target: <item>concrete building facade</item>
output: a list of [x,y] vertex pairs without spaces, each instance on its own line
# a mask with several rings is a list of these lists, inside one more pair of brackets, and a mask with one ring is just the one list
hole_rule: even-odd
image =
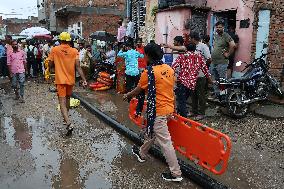
[[91,33],[97,31],[107,31],[115,35],[118,27],[117,23],[120,18],[125,16],[125,0],[84,0],[38,0],[38,6],[39,16],[40,22],[44,23],[49,30],[54,33],[59,33],[63,31],[71,31],[86,38],[88,38]]

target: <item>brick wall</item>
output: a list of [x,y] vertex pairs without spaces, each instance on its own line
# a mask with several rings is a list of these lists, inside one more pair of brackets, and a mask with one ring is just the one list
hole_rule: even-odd
[[[268,59],[270,61],[271,65],[270,71],[278,80],[282,82],[282,87],[283,86],[284,86],[283,74],[282,70],[284,65],[284,30],[283,26],[284,20],[284,1],[282,0],[260,0],[255,2],[254,10],[255,12],[254,30],[253,35],[253,39],[254,39],[252,48],[252,52],[255,52],[256,48],[255,46],[256,40],[257,31],[258,15],[258,11],[262,9],[267,9],[271,10],[270,28],[269,39],[269,52],[271,52],[271,54],[269,54]],[[281,80],[282,77],[282,81]]]
[[[114,6],[121,10],[124,10],[125,2],[125,0],[92,0],[92,6],[107,7]],[[52,2],[62,7],[67,5],[70,6],[89,6],[89,0],[47,0],[46,3],[48,5],[50,5]]]
[[[82,22],[83,32],[82,37],[86,38],[93,32],[99,30],[103,30],[111,33],[116,35],[118,25],[117,23],[120,17],[121,16],[112,15],[110,14],[106,15],[86,14],[83,13],[78,15],[70,15],[66,17],[57,17],[56,20],[57,30],[65,30],[67,29],[69,25],[72,25],[79,22]],[[46,12],[49,13],[51,9],[50,8],[51,2],[54,2],[57,9],[58,9],[67,5],[69,6],[88,7],[89,0],[45,0],[46,6]],[[110,8],[112,7],[121,11],[125,11],[125,0],[93,0],[92,7]],[[117,10],[114,14],[118,12]],[[62,32],[58,31],[56,32]]]
[[23,30],[27,28],[28,27],[32,27],[41,26],[40,22],[39,24],[36,17],[32,17],[32,19],[4,19],[3,22],[6,26],[7,24],[7,34],[12,35],[14,34],[17,35]]
[[71,25],[75,23],[82,22],[83,32],[82,36],[85,38],[88,38],[92,32],[99,31],[106,31],[112,34],[116,35],[118,26],[118,24],[117,24],[120,17],[119,16],[111,15],[90,15],[82,14],[84,15],[80,15],[69,17],[68,20],[68,25]]

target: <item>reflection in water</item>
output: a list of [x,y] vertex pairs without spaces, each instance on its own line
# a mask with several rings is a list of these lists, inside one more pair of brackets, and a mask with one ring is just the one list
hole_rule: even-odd
[[26,124],[20,124],[20,122],[17,118],[13,119],[13,125],[15,130],[15,134],[14,136],[15,140],[19,143],[19,147],[23,150],[30,150],[32,147],[32,136],[31,132],[29,128]]
[[60,187],[58,188],[67,189],[80,189],[81,187],[80,188],[79,168],[78,163],[73,159],[66,158],[68,159],[62,159],[60,166]]
[[20,120],[10,117],[4,117],[4,133],[5,131],[4,137],[6,141],[10,146],[14,146],[18,145],[19,146],[21,150],[30,150],[32,147],[32,136],[31,132],[29,128],[26,124],[21,124]]
[[[0,186],[11,186],[11,188],[34,188],[47,189],[51,188],[58,189],[86,189],[91,188],[108,189],[113,188],[109,175],[112,170],[114,160],[121,157],[121,150],[125,147],[126,143],[121,139],[117,133],[113,133],[113,130],[107,128],[100,123],[102,129],[91,127],[87,129],[89,125],[83,129],[78,131],[84,138],[73,136],[72,140],[63,138],[60,135],[57,128],[47,122],[44,116],[37,119],[30,117],[26,118],[25,122],[13,117],[2,117],[1,122],[3,137],[8,145],[21,149],[20,156],[25,152],[30,154],[33,161],[24,164],[27,166],[33,167],[32,171],[21,173],[22,176],[15,180],[12,176],[3,183]],[[74,112],[73,118],[83,125],[84,121],[79,113]],[[96,126],[100,122],[97,121],[92,123]]]

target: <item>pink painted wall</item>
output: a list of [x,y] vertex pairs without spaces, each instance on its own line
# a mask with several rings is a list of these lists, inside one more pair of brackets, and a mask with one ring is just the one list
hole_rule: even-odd
[[[208,34],[210,34],[210,23],[211,17],[214,12],[222,12],[230,10],[237,10],[236,19],[237,20],[236,27],[236,32],[240,39],[239,47],[236,53],[235,62],[240,60],[246,62],[250,61],[251,52],[252,36],[253,29],[252,24],[254,20],[254,14],[251,7],[253,6],[254,1],[246,1],[245,5],[242,0],[208,0],[207,5],[209,7],[213,10],[208,14],[207,29]],[[187,19],[191,17],[191,13],[190,8],[182,8],[180,9],[176,9],[168,11],[158,13],[156,18],[155,35],[155,39],[157,43],[165,43],[165,39],[163,33],[165,33],[166,25],[168,28],[168,44],[173,44],[173,38],[178,35],[182,36],[184,32],[190,32],[184,28],[184,24]],[[239,28],[240,24],[240,20],[247,19],[248,17],[250,20],[250,28]],[[236,68],[237,72],[243,68]]]
[[[246,62],[250,62],[252,39],[253,28],[252,24],[254,20],[254,12],[253,12],[251,7],[253,7],[253,1],[246,1],[245,5],[242,0],[208,0],[207,2],[207,6],[212,8],[212,12],[219,12],[227,10],[237,10],[236,19],[237,20],[236,25],[236,32],[240,39],[239,46],[239,47],[236,52],[235,62],[240,60]],[[249,17],[250,21],[250,27],[248,28],[240,28],[240,20],[248,19]],[[235,67],[236,71],[240,71],[243,68],[236,68]]]
[[169,11],[161,12],[158,13],[156,18],[155,33],[155,39],[156,43],[160,44],[161,43],[166,43],[165,36],[166,30],[168,30],[168,34],[167,41],[168,44],[173,44],[173,38],[178,35],[183,36],[183,33],[187,31],[188,30],[184,29],[184,24],[186,20],[190,17],[191,13],[190,9],[182,8],[183,9],[178,9]]

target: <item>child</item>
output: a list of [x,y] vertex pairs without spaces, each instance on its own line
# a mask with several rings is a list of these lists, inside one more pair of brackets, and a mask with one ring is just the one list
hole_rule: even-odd
[[148,67],[142,74],[138,85],[135,89],[128,93],[123,96],[124,100],[128,99],[139,94],[145,90],[148,94],[147,99],[147,132],[145,138],[144,144],[139,149],[137,146],[133,146],[132,150],[133,154],[137,157],[139,162],[143,162],[146,161],[146,155],[152,144],[156,141],[160,146],[168,164],[170,169],[170,173],[162,173],[162,178],[167,181],[174,181],[179,182],[182,180],[180,167],[178,163],[176,155],[167,126],[167,119],[174,111],[174,72],[172,68],[161,61],[163,54],[160,46],[153,43],[151,43],[144,47],[145,52],[145,56],[147,61]]
[[126,92],[128,92],[135,88],[138,82],[140,77],[139,73],[138,64],[138,58],[144,58],[144,56],[145,55],[141,54],[135,50],[134,51],[133,43],[128,42],[127,44],[126,42],[126,53],[125,51],[124,53],[122,48],[118,53],[117,56],[121,57],[125,59],[126,71],[125,69],[126,81]]

